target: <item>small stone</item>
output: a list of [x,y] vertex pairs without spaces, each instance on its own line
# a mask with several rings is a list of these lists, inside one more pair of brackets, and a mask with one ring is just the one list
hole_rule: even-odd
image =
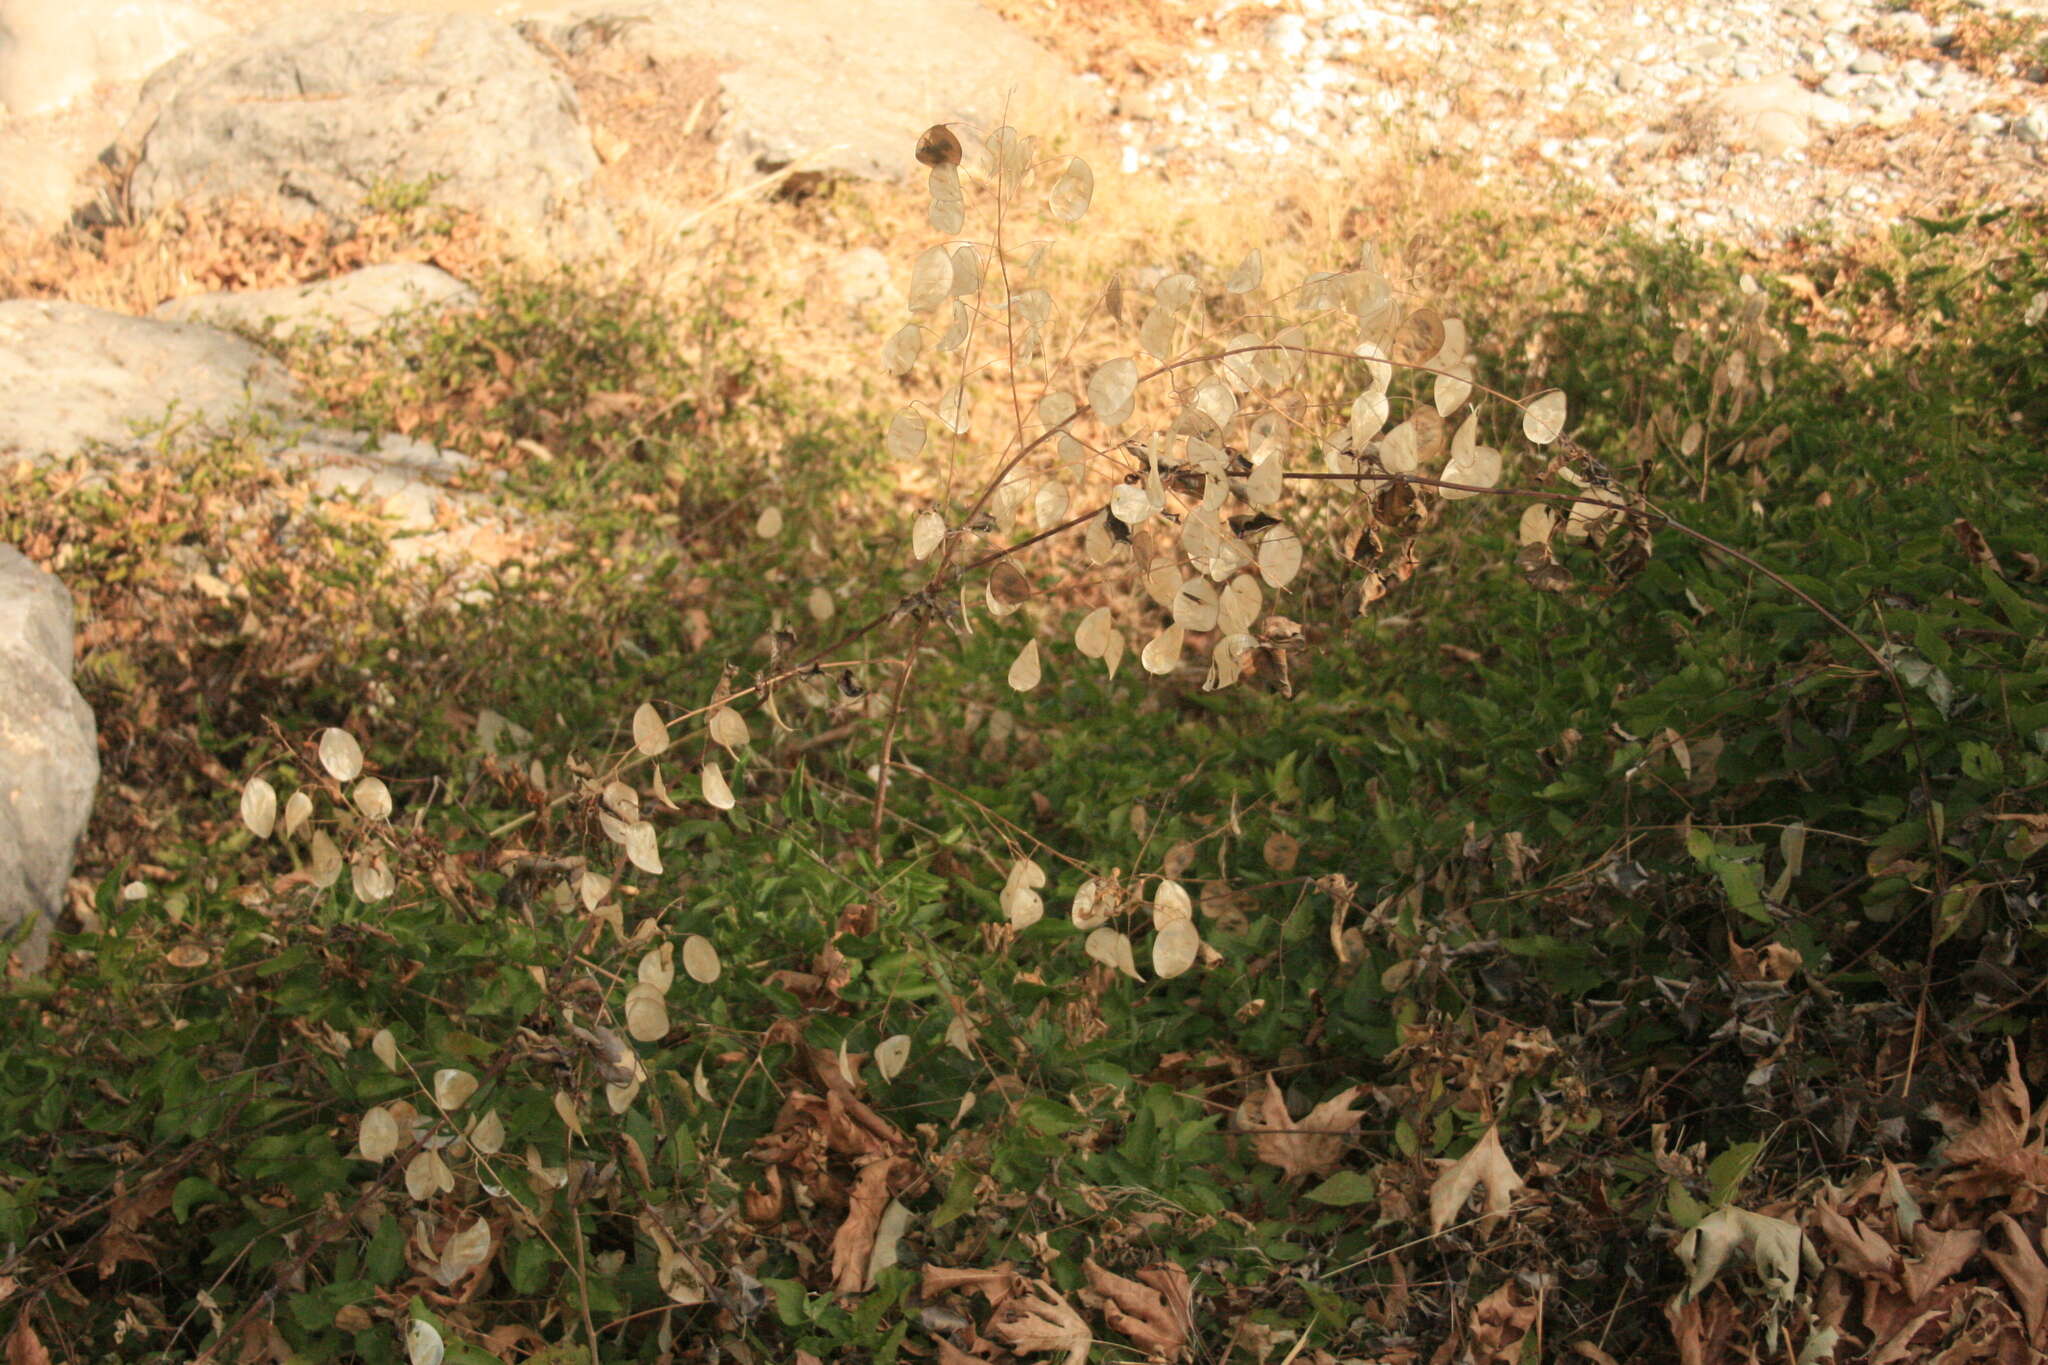
[[1641,67],[1633,62],[1622,62],[1614,69],[1613,78],[1616,88],[1622,93],[1632,93],[1641,86],[1644,76]]
[[1866,50],[1853,57],[1848,64],[1848,70],[1853,73],[1870,75],[1885,71],[1887,64],[1885,58],[1880,54]]
[[1281,14],[1270,20],[1264,29],[1264,44],[1269,51],[1285,59],[1295,59],[1301,56],[1308,46],[1305,21],[1299,14]]
[[1997,136],[2005,131],[2005,120],[1995,115],[1980,111],[1969,116],[1965,127],[1972,136],[1979,137]]
[[2012,125],[2011,132],[2021,142],[2033,145],[2048,143],[2048,110],[2035,107]]

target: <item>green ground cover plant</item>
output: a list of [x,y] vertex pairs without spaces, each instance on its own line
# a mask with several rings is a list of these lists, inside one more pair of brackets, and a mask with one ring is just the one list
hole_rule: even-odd
[[[2043,224],[2021,219],[1920,224],[1895,243],[1899,269],[1844,271],[1839,303],[1894,312],[1918,340],[1886,353],[1830,333],[1803,297],[1710,252],[1634,239],[1589,252],[1553,298],[1493,330],[1376,267],[1268,283],[1256,255],[1057,296],[1060,224],[1084,221],[1093,178],[1005,129],[978,148],[935,130],[924,145],[935,256],[910,249],[912,324],[883,351],[899,406],[857,426],[824,416],[709,303],[692,316],[592,279],[506,274],[475,318],[299,361],[347,414],[462,444],[573,533],[477,598],[419,591],[346,516],[285,562],[241,510],[259,476],[230,442],[107,486],[47,471],[0,516],[0,537],[91,572],[85,686],[107,725],[117,835],[52,972],[0,997],[0,1313],[18,1360],[1223,1360],[1843,1359],[2038,1334],[2023,1247],[2038,1240],[2040,895],[2048,750],[2042,528]],[[910,509],[880,496],[882,455],[934,470]],[[1902,1271],[1977,1236],[1916,1299]]]

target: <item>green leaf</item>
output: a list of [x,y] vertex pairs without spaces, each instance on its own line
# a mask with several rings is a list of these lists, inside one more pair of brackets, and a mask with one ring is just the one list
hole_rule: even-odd
[[1763,1148],[1763,1142],[1754,1141],[1735,1145],[1725,1150],[1710,1163],[1707,1176],[1715,1206],[1725,1205],[1732,1199],[1743,1181],[1752,1169]]
[[174,1189],[171,1207],[175,1221],[183,1225],[188,1219],[190,1210],[199,1203],[232,1202],[227,1193],[211,1182],[200,1177],[187,1177],[179,1182]]
[[1376,1182],[1366,1173],[1341,1170],[1307,1193],[1306,1198],[1333,1207],[1349,1207],[1369,1202],[1376,1197]]
[[1681,1229],[1689,1230],[1703,1219],[1710,1211],[1690,1194],[1675,1178],[1667,1183],[1665,1203],[1666,1210]]

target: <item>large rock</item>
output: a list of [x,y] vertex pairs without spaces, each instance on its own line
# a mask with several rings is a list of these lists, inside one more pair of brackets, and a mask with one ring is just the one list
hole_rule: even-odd
[[1006,117],[1026,128],[1047,111],[1098,104],[1101,96],[1018,30],[971,0],[672,0],[618,7],[534,25],[537,34],[573,57],[596,45],[613,45],[663,63],[708,56],[720,64],[725,106],[720,127],[728,155],[752,168],[774,170],[802,161],[805,167],[871,179],[894,179],[917,168],[911,154],[918,134],[935,122],[963,121],[991,130]]
[[142,319],[72,303],[18,300],[0,303],[0,457],[62,458],[97,444],[134,445],[137,428],[171,420],[178,436],[197,436],[253,409],[292,411],[296,405],[291,380],[281,364],[250,343],[211,327]]
[[0,546],[0,962],[10,945],[27,971],[40,971],[46,960],[51,925],[62,909],[77,843],[91,812],[99,771],[95,721],[90,708],[73,684],[73,607],[69,590],[10,546]]
[[0,109],[19,116],[60,108],[90,91],[97,83],[139,78],[193,43],[227,33],[227,25],[190,6],[171,0],[0,0]]
[[1787,72],[1725,87],[1706,98],[1703,107],[1720,124],[1728,141],[1738,146],[1752,147],[1770,157],[1805,149],[1820,128],[1852,124],[1867,117],[1867,111],[1808,89]]
[[153,317],[170,322],[198,322],[213,326],[288,337],[303,329],[360,336],[375,332],[394,319],[408,313],[474,304],[476,293],[457,278],[433,266],[420,263],[389,263],[367,267],[317,283],[251,291],[210,293],[171,300],[155,309]]
[[567,212],[585,237],[602,231],[582,197],[598,167],[570,82],[505,24],[471,15],[351,14],[300,16],[191,49],[149,79],[121,143],[135,159],[128,190],[131,205],[144,215],[190,200],[275,196],[285,209],[316,209],[344,219],[358,213],[379,195],[425,192],[435,201],[472,208],[510,226],[538,227]]

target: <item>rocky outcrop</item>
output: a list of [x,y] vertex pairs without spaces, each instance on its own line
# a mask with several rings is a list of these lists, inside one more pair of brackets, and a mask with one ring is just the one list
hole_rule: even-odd
[[379,199],[414,195],[477,210],[508,226],[534,228],[566,222],[573,236],[602,235],[602,219],[582,199],[599,165],[569,81],[505,24],[470,15],[350,14],[301,16],[191,49],[150,77],[121,143],[134,162],[127,189],[132,209],[145,215],[183,202],[251,197],[347,219]]
[[168,426],[171,439],[196,437],[249,410],[290,411],[296,406],[292,384],[283,366],[251,343],[210,327],[142,319],[72,303],[18,300],[0,303],[0,459],[12,455],[38,460],[74,454],[96,445],[135,446],[138,428]]
[[403,314],[474,304],[476,293],[453,276],[433,266],[415,263],[392,263],[368,267],[316,283],[252,291],[209,293],[172,300],[156,308],[153,317],[169,322],[197,322],[224,328],[288,338],[303,329],[357,336],[369,335]]
[[719,128],[728,157],[751,170],[774,170],[800,162],[806,168],[869,179],[894,179],[918,169],[910,154],[919,133],[934,122],[963,120],[988,129],[1008,119],[1021,124],[1055,109],[1096,104],[1102,97],[1016,28],[971,0],[874,0],[854,6],[839,0],[672,0],[597,10],[530,26],[536,37],[572,56],[605,44],[660,62],[707,56],[719,64],[725,103]]
[[73,684],[73,605],[67,588],[12,547],[0,546],[0,959],[10,947],[24,969],[39,972],[46,961],[51,927],[62,909],[77,843],[90,815],[100,770],[93,713]]
[[0,0],[0,109],[15,116],[41,113],[65,106],[101,83],[139,78],[193,43],[227,33],[227,26],[192,6],[167,0]]

